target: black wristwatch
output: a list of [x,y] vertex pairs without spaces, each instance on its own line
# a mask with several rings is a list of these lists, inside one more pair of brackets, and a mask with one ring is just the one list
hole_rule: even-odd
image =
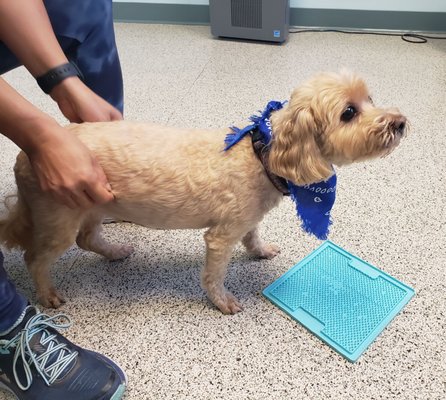
[[50,70],[43,75],[36,78],[38,84],[41,89],[47,94],[51,92],[53,88],[65,79],[69,77],[78,76],[83,81],[83,76],[81,72],[77,66],[72,62],[64,64]]

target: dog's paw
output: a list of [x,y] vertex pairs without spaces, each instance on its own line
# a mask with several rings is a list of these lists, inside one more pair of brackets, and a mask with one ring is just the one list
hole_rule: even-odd
[[224,295],[214,302],[214,303],[219,309],[222,313],[226,315],[235,314],[239,312],[243,311],[243,307],[240,302],[239,302],[235,296],[228,292],[227,291]]
[[117,260],[122,259],[127,257],[134,252],[134,250],[133,246],[129,245],[112,245],[107,253],[107,258],[110,260]]
[[38,302],[43,306],[47,308],[58,308],[63,304],[66,302],[65,298],[53,287],[48,290],[43,292],[39,292],[37,295]]
[[271,259],[278,255],[280,253],[280,249],[277,245],[271,244],[264,244],[261,248],[257,249],[256,250],[253,254],[255,256],[261,258],[267,259]]

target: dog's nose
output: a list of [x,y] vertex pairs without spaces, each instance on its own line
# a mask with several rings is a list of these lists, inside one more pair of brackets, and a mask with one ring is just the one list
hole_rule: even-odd
[[394,121],[393,125],[395,132],[396,133],[402,136],[405,132],[406,126],[406,118],[404,117],[402,117]]

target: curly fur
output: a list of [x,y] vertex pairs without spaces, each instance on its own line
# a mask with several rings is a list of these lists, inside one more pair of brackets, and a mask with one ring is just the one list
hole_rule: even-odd
[[[25,260],[35,283],[38,299],[45,306],[58,307],[64,300],[51,283],[49,268],[66,249],[75,242],[83,249],[96,252],[110,259],[124,258],[133,251],[130,245],[109,244],[100,235],[102,218],[107,215],[157,229],[184,229],[207,228],[204,238],[206,243],[206,261],[202,273],[202,284],[212,302],[224,313],[236,313],[242,309],[241,303],[223,287],[227,268],[233,247],[241,240],[249,252],[255,256],[269,258],[276,256],[280,250],[276,246],[263,243],[258,234],[257,227],[265,214],[278,204],[282,197],[269,180],[262,165],[254,154],[249,138],[243,140],[228,152],[223,152],[224,140],[228,130],[179,129],[152,124],[121,122],[72,124],[67,128],[85,143],[97,157],[105,171],[115,195],[114,202],[87,210],[74,210],[55,202],[49,194],[41,191],[25,154],[21,152],[17,158],[15,173],[18,190],[18,201],[4,220],[0,221],[0,241],[8,247],[21,247],[25,252]],[[321,74],[308,81],[294,91],[287,106],[273,114],[271,119],[274,139],[271,145],[269,162],[272,172],[300,185],[327,179],[332,172],[331,164],[341,165],[386,154],[396,147],[405,132],[405,118],[395,109],[377,109],[371,102],[364,81],[352,74],[343,72],[339,74]],[[352,120],[343,121],[341,115],[350,104],[358,111]]]

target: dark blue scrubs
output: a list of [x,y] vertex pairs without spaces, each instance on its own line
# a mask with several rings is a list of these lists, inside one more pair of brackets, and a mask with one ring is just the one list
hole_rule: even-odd
[[[122,112],[123,108],[123,86],[121,69],[115,41],[112,10],[112,0],[44,0],[45,5],[54,31],[61,46],[68,58],[76,63],[84,76],[86,85],[103,98]],[[0,74],[4,73],[21,65],[21,64],[8,48],[0,41]]]

